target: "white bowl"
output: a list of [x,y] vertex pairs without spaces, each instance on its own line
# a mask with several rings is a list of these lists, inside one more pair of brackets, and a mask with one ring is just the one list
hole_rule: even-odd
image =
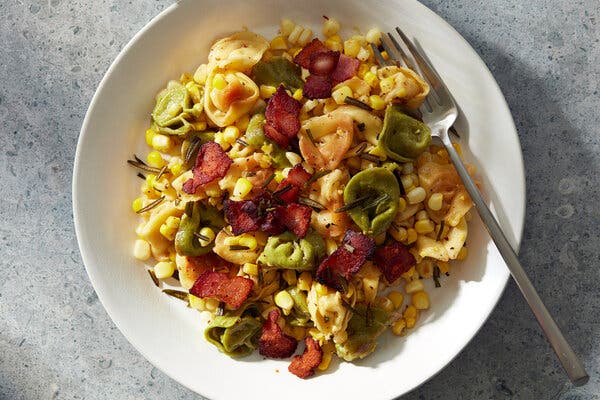
[[75,159],[73,189],[74,218],[81,253],[89,275],[101,301],[115,323],[131,343],[154,365],[190,389],[213,399],[228,399],[240,396],[279,399],[283,396],[289,399],[323,398],[327,393],[346,399],[389,399],[410,391],[437,373],[459,353],[483,324],[501,295],[509,276],[506,268],[477,217],[471,221],[468,241],[469,257],[442,280],[443,288],[430,288],[432,308],[424,313],[417,327],[406,337],[383,336],[375,353],[361,362],[335,364],[327,371],[307,380],[299,379],[287,372],[288,361],[265,360],[257,356],[236,360],[230,359],[204,340],[203,327],[197,313],[156,289],[141,264],[131,257],[137,216],[131,212],[130,202],[138,195],[139,181],[125,162],[133,153],[146,154],[144,135],[157,91],[184,72],[193,72],[198,64],[205,62],[210,44],[215,39],[245,27],[269,37],[275,36],[279,19],[286,16],[319,32],[323,14],[337,18],[348,33],[358,27],[364,32],[375,25],[386,31],[399,24],[409,36],[418,39],[445,80],[463,111],[459,126],[465,158],[476,167],[485,192],[514,246],[518,246],[523,227],[525,190],[522,157],[514,124],[502,94],[486,66],[463,38],[438,16],[414,0],[370,2],[355,0],[289,2],[281,0],[248,1],[186,0],[173,5],[156,18],[134,37],[111,66],[94,96],[83,125]]

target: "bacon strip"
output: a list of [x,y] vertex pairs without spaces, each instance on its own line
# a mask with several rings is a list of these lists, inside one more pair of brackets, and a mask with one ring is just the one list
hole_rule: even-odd
[[249,296],[253,287],[253,280],[239,276],[231,278],[227,273],[210,271],[204,271],[198,278],[188,293],[201,298],[209,297],[217,299],[224,302],[234,309],[239,308]]
[[280,213],[283,225],[300,238],[302,238],[306,236],[311,221],[312,209],[306,206],[294,203],[286,205],[285,209]]
[[271,235],[276,235],[281,233],[285,230],[280,217],[281,212],[276,206],[274,210],[266,211],[273,208],[273,200],[268,193],[264,193],[251,200],[238,201],[226,200],[224,203],[224,209],[225,215],[231,226],[234,235],[239,235],[243,233],[261,230]]
[[[286,190],[286,191],[277,196],[286,203],[296,202],[300,191],[303,187],[305,183],[309,180],[312,175],[305,170],[300,164],[296,164],[289,172],[287,177],[280,182],[276,189],[276,192]],[[289,189],[286,189],[289,185],[293,186]]]
[[284,333],[277,323],[277,319],[279,318],[279,309],[275,309],[269,312],[268,317],[264,324],[263,323],[262,332],[259,341],[259,353],[264,356],[271,358],[286,358],[291,356],[295,352],[297,345],[297,340]]
[[357,59],[341,54],[338,61],[335,69],[331,75],[334,84],[344,81],[351,78],[357,74],[361,62]]
[[275,93],[268,102],[265,113],[266,123],[264,126],[265,135],[279,145],[284,148],[288,146],[291,139],[296,136],[300,128],[299,113],[302,106],[300,102],[287,94],[283,85],[280,85]]
[[293,61],[304,68],[309,70],[312,55],[324,52],[328,52],[329,50],[319,39],[315,38],[302,49],[295,57]]
[[318,282],[343,293],[346,289],[347,283],[353,275],[357,273],[367,260],[372,257],[375,249],[375,244],[374,240],[366,236],[348,229],[345,235],[340,246],[330,255],[323,260],[316,273],[316,278]]
[[327,98],[331,96],[333,86],[333,82],[330,76],[309,75],[305,83],[303,90],[303,95],[310,99],[322,99]]
[[182,188],[185,193],[194,194],[199,187],[214,180],[225,176],[232,162],[232,161],[224,151],[219,144],[211,141],[204,144],[200,147],[193,170],[193,177],[185,182]]
[[340,54],[338,51],[327,51],[316,53],[311,55],[310,60],[309,68],[308,69],[311,74],[316,75],[326,76],[331,74],[336,68]]
[[377,250],[375,254],[374,261],[376,265],[382,272],[388,282],[391,283],[395,281],[404,273],[414,266],[416,262],[415,257],[410,252],[408,247],[398,242],[394,242]]
[[305,341],[306,346],[302,355],[293,356],[291,363],[288,367],[288,370],[295,375],[301,378],[305,379],[315,374],[315,370],[322,361],[323,352],[318,342],[312,338],[306,336]]

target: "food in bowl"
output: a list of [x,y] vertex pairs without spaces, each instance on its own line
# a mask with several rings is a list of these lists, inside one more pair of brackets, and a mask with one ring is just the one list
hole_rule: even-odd
[[[376,29],[342,40],[336,19],[326,17],[323,24],[324,41],[313,37],[312,31],[285,19],[281,22],[280,35],[270,41],[250,31],[240,31],[213,43],[206,64],[201,64],[193,75],[185,74],[158,93],[145,139],[151,150],[144,161],[137,156],[128,162],[140,170],[142,195],[133,201],[133,210],[141,216],[134,249],[136,259],[154,262],[148,273],[165,293],[187,301],[207,323],[205,339],[231,357],[243,357],[255,351],[268,358],[293,358],[288,370],[303,379],[328,368],[334,354],[347,362],[364,358],[375,350],[378,337],[389,328],[397,336],[408,334],[431,303],[422,281],[432,279],[438,288],[444,274],[448,274],[453,260],[465,259],[469,212],[472,204],[444,149],[431,144],[429,130],[415,112],[429,93],[428,84],[412,69],[377,65],[370,45],[379,46],[382,34]],[[303,341],[304,353],[294,356]]]

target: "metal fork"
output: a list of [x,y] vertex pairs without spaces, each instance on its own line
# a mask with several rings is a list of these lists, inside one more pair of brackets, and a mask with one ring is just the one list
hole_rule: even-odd
[[459,175],[489,233],[506,263],[513,277],[558,357],[567,374],[574,385],[581,386],[588,382],[589,378],[580,360],[574,352],[540,298],[520,263],[515,252],[512,248],[467,170],[451,141],[448,132],[454,123],[458,115],[458,109],[452,96],[440,77],[428,60],[422,49],[417,48],[418,44],[414,45],[397,26],[396,31],[412,57],[408,56],[396,38],[391,33],[387,34],[388,43],[383,37],[381,45],[389,56],[389,62],[385,60],[377,46],[371,44],[375,55],[380,65],[395,65],[394,61],[403,63],[407,67],[419,73],[430,84],[430,93],[419,110],[422,115],[423,122],[430,127],[432,136],[439,138],[445,147],[455,168]]

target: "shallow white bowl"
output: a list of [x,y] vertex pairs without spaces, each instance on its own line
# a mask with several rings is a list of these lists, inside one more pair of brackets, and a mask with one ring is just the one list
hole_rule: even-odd
[[357,28],[364,32],[375,25],[386,31],[399,24],[409,36],[418,39],[445,80],[464,113],[458,125],[466,160],[476,166],[485,191],[514,246],[518,246],[523,227],[525,190],[522,157],[513,121],[501,92],[485,65],[464,39],[438,16],[414,0],[369,2],[354,0],[288,2],[281,0],[248,1],[236,0],[226,2],[183,0],[167,9],[135,36],[111,66],[94,96],[83,125],[75,159],[73,187],[74,218],[81,253],[89,275],[102,303],[123,334],[154,365],[190,389],[213,399],[247,398],[279,399],[283,396],[289,399],[321,398],[329,394],[346,399],[389,399],[408,392],[437,373],[459,353],[483,324],[500,297],[509,275],[503,262],[477,218],[470,222],[469,257],[442,280],[443,288],[430,290],[432,309],[424,313],[417,328],[403,339],[384,334],[375,353],[359,363],[334,364],[331,369],[308,380],[301,380],[287,372],[288,361],[264,360],[256,355],[238,361],[226,357],[203,339],[203,327],[197,313],[156,290],[142,265],[131,256],[137,217],[131,212],[130,203],[138,195],[139,181],[124,162],[134,153],[145,154],[144,134],[157,91],[184,72],[193,72],[198,64],[205,62],[209,46],[213,40],[245,27],[269,37],[275,36],[279,19],[288,17],[319,32],[323,14],[337,18],[348,33]]

